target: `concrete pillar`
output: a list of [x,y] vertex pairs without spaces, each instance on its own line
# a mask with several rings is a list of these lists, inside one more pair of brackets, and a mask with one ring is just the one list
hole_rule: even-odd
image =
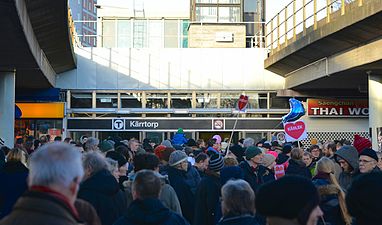
[[15,71],[8,71],[6,72],[0,71],[0,137],[4,142],[5,145],[11,148],[15,147],[14,146],[14,140],[15,106]]
[[374,150],[378,150],[377,132],[377,128],[382,128],[382,96],[381,92],[382,88],[382,74],[377,74],[379,75],[369,73],[368,79],[368,83],[369,89],[368,87],[369,95],[369,127],[371,130],[372,141],[372,145]]

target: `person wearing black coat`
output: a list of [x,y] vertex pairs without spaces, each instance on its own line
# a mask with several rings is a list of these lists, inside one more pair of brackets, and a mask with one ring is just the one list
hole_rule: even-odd
[[[81,185],[78,194],[78,198],[88,201],[95,208],[100,219],[103,225],[112,225],[125,211],[127,206],[125,196],[120,189],[119,184],[114,177],[108,170],[106,161],[104,157],[98,153],[94,152],[85,154],[83,160],[85,171],[85,179]],[[96,171],[89,171],[92,169]]]
[[220,213],[219,205],[219,199],[221,195],[220,188],[221,190],[220,173],[221,170],[224,166],[224,162],[223,157],[219,154],[215,154],[211,156],[208,167],[208,169],[206,172],[206,176],[203,178],[198,187],[196,195],[196,201],[195,210],[194,225],[215,225],[220,217],[217,219],[218,209]]
[[187,161],[187,155],[183,152],[179,150],[172,152],[169,159],[168,176],[170,184],[174,189],[177,195],[182,211],[182,215],[187,219],[190,224],[192,224],[194,216],[195,199],[195,195],[192,191],[192,189],[189,184],[188,179],[187,173],[189,165]]
[[302,150],[298,148],[294,148],[291,152],[291,159],[289,160],[289,164],[287,169],[286,171],[286,175],[294,175],[306,177],[306,178],[311,179],[312,177],[310,170],[306,166],[302,159],[303,157],[303,152]]
[[29,173],[29,169],[24,165],[26,157],[25,153],[19,149],[12,149],[9,153],[7,159],[8,159],[0,173],[0,219],[4,217],[9,214],[12,210],[13,206],[16,202],[19,197],[27,190],[27,178]]
[[133,183],[133,193],[132,193],[134,201],[130,205],[125,214],[114,223],[114,225],[189,225],[189,223],[180,215],[176,213],[165,207],[159,199],[159,195],[161,188],[161,182],[159,177],[153,171],[149,170],[142,170],[137,173],[135,179]]

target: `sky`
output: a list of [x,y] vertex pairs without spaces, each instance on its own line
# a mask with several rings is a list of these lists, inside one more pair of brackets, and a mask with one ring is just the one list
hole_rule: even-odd
[[267,22],[286,6],[288,3],[292,1],[293,0],[266,0],[266,22]]

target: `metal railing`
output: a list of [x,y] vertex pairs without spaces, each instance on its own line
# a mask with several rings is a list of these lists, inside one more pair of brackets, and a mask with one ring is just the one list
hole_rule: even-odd
[[358,2],[358,6],[363,6],[363,0],[293,0],[271,19],[266,25],[266,33],[265,38],[267,47],[272,55],[276,51],[281,49],[281,45],[287,46],[288,43],[296,41],[298,34],[302,33],[302,36],[305,36],[308,28],[312,27],[316,31],[319,21],[326,19],[326,23],[330,23],[331,21],[332,14],[340,11],[341,16],[345,14],[345,9],[346,5]]
[[[253,48],[265,48],[265,37],[262,32],[265,22],[226,22],[222,23],[212,22],[190,22],[186,23],[187,27],[183,27],[183,20],[169,20],[172,21],[176,21],[178,29],[178,34],[165,34],[164,30],[165,24],[165,20],[139,19],[140,20],[130,19],[108,19],[101,21],[89,21],[82,20],[73,22],[78,26],[85,25],[89,27],[97,27],[97,34],[86,34],[86,29],[82,29],[83,33],[74,32],[78,41],[95,43],[91,46],[98,47],[116,47],[139,48],[148,48],[155,47],[166,48],[165,41],[175,41],[178,48],[186,48],[188,47],[184,42],[188,43],[189,36],[188,31],[190,24],[196,24],[200,25],[202,30],[207,25],[246,25],[246,32],[245,39],[248,47]],[[118,22],[129,22],[128,31],[121,32],[118,26]],[[156,23],[159,28],[160,32],[155,34],[150,31],[149,27],[151,22]],[[197,38],[215,38],[215,33],[209,32],[211,33],[198,34]],[[105,25],[113,27],[112,32],[105,33]],[[144,21],[144,28],[138,31],[137,24],[142,25],[142,21]],[[252,29],[254,34],[248,35],[248,29]]]

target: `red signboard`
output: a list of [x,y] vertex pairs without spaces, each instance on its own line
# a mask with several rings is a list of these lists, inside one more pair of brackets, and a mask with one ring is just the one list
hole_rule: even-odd
[[349,99],[343,100],[321,99],[308,99],[308,115],[316,117],[368,117],[369,113],[368,100],[357,100]]

